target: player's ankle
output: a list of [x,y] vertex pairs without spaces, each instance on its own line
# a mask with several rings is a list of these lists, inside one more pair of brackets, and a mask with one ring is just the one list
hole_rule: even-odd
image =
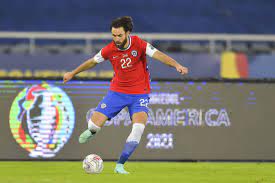
[[88,122],[88,128],[92,134],[93,136],[95,134],[101,130],[101,129],[102,128],[97,125],[90,119]]
[[90,134],[94,135],[98,132],[94,131],[93,131],[89,129],[87,129],[92,133]]

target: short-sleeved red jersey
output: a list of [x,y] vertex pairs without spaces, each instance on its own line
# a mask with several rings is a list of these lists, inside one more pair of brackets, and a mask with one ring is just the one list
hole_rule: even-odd
[[114,71],[114,75],[110,86],[110,90],[123,93],[130,94],[145,94],[150,93],[150,76],[149,71],[147,66],[146,53],[146,48],[148,43],[144,41],[137,36],[129,36],[129,45],[127,49],[121,50],[117,47],[113,41],[102,49],[100,53],[104,60],[109,60],[113,67]]

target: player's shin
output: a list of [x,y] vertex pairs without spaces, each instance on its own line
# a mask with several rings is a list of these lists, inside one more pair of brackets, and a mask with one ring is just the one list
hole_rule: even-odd
[[134,123],[132,129],[132,130],[126,141],[126,143],[119,159],[117,163],[119,164],[123,164],[128,160],[131,155],[135,150],[137,147],[139,143],[145,127],[145,125],[141,123]]

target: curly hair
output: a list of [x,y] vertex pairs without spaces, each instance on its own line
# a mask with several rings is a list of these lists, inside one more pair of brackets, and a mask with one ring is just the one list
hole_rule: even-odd
[[119,17],[113,20],[110,27],[110,31],[112,28],[116,28],[123,27],[125,32],[130,31],[128,32],[132,32],[133,28],[133,22],[132,17],[128,16],[122,16],[124,17]]

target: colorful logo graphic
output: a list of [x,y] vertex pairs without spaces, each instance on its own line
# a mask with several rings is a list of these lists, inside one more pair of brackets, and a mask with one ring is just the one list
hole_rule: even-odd
[[72,102],[66,93],[59,88],[55,86],[44,83],[43,84],[35,85],[26,88],[18,94],[12,104],[9,118],[11,131],[17,143],[23,148],[29,151],[29,156],[35,158],[40,158],[38,157],[47,158],[54,157],[59,150],[67,143],[73,131],[75,122],[75,114]]

